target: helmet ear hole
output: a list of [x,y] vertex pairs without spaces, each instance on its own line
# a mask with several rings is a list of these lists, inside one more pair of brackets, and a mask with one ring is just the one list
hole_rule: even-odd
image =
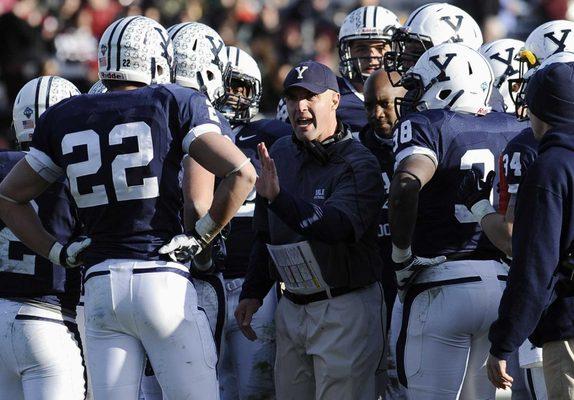
[[207,77],[209,81],[213,80],[214,79],[214,75],[212,71],[207,71]]
[[438,97],[439,99],[444,100],[452,93],[452,90],[448,89],[447,89],[439,92]]
[[163,67],[159,65],[158,64],[156,68],[157,72],[158,77],[159,76],[163,75],[164,71],[163,72]]

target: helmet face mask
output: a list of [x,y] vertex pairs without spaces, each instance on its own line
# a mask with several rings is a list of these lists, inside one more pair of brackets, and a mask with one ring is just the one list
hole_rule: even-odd
[[225,76],[223,87],[225,92],[214,104],[217,109],[231,122],[235,124],[246,123],[256,116],[259,111],[259,106],[262,94],[261,79],[261,74],[257,62],[246,52],[239,48],[232,46],[228,46],[226,50],[227,59],[229,60],[228,67],[229,71]]
[[[397,16],[389,10],[379,6],[367,6],[358,8],[347,15],[340,29],[338,38],[339,66],[341,76],[351,81],[358,82],[364,82],[369,75],[369,69],[378,69],[383,67],[383,55],[390,44],[391,38],[394,32],[400,25]],[[372,55],[371,48],[357,56],[352,48],[358,44],[362,46],[378,47],[377,51],[380,55]]]
[[[385,72],[397,72],[402,76],[411,68],[425,51],[433,47],[432,39],[427,36],[409,32],[408,28],[398,28],[392,38],[392,51],[387,52],[384,57]],[[400,86],[399,81],[393,81],[389,75],[389,79],[394,86]]]

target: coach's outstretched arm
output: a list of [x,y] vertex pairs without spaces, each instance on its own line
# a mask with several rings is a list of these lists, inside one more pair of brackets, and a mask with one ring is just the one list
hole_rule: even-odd
[[56,238],[46,231],[30,202],[36,198],[52,184],[42,178],[28,163],[26,159],[22,159],[14,167],[7,176],[0,184],[0,217],[9,229],[28,247],[36,253],[48,259],[54,263],[67,267],[75,267],[82,264],[77,256],[90,244],[89,238],[78,241],[72,241],[66,244],[59,243]]
[[174,260],[183,261],[196,256],[202,249],[206,247],[228,222],[232,219],[251,191],[255,183],[256,177],[256,171],[248,159],[234,144],[219,133],[209,132],[196,137],[189,146],[189,155],[201,166],[218,177],[223,178],[214,195],[212,204],[208,212],[196,222],[194,230],[188,235],[179,235],[173,238],[171,242],[162,247],[159,252],[163,254],[169,254]]

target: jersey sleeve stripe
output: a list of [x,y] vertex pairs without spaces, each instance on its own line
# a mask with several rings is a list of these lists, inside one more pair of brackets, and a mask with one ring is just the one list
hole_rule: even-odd
[[419,146],[411,146],[404,149],[397,154],[395,160],[395,170],[401,162],[406,158],[410,156],[419,154],[428,156],[437,166],[438,164],[436,153],[432,150],[425,147]]
[[189,147],[195,139],[203,134],[210,132],[222,134],[221,130],[219,126],[215,124],[203,124],[195,127],[190,130],[184,138],[182,144],[184,153],[187,154],[189,151]]
[[516,194],[518,192],[519,184],[509,184],[508,187],[508,193],[512,194]]
[[64,172],[62,168],[56,165],[48,155],[41,151],[35,148],[31,148],[29,152],[25,158],[28,163],[32,168],[37,173],[44,179],[49,182],[55,182]]

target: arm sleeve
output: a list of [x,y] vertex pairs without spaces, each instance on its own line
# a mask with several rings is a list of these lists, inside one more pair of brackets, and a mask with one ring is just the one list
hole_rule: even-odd
[[307,239],[312,239],[332,244],[339,242],[350,242],[354,241],[354,231],[353,226],[350,221],[343,212],[332,206],[320,206],[296,197],[282,190],[273,202],[269,205],[269,209],[275,213],[278,217],[292,229],[303,236]]
[[212,132],[222,134],[223,124],[214,108],[206,97],[199,93],[190,89],[180,88],[174,89],[172,88],[175,101],[177,102],[177,123],[179,131],[183,133],[182,144],[184,154],[187,154],[190,144],[198,137],[205,133]]
[[52,144],[53,135],[51,135],[50,122],[49,116],[52,114],[47,110],[39,119],[33,135],[30,150],[25,158],[29,165],[44,179],[49,182],[55,182],[65,173],[60,164],[62,152],[61,148]]
[[393,133],[393,140],[394,144],[393,151],[395,155],[395,170],[404,158],[417,154],[428,156],[437,166],[440,160],[440,154],[439,135],[425,117],[421,115],[413,114],[402,120],[397,125]]
[[256,199],[256,205],[254,217],[254,228],[256,235],[251,250],[246,277],[245,278],[240,296],[240,300],[244,298],[256,298],[262,300],[276,281],[269,275],[270,259],[266,245],[271,240],[268,232],[266,200],[259,196]]
[[508,282],[500,303],[498,319],[493,323],[490,329],[489,338],[492,344],[490,353],[499,358],[507,359],[535,329],[545,308],[549,304],[556,282],[555,272],[560,256],[560,241],[562,222],[562,197],[537,183],[530,176],[530,171],[519,192],[513,234],[513,260],[509,275]]

